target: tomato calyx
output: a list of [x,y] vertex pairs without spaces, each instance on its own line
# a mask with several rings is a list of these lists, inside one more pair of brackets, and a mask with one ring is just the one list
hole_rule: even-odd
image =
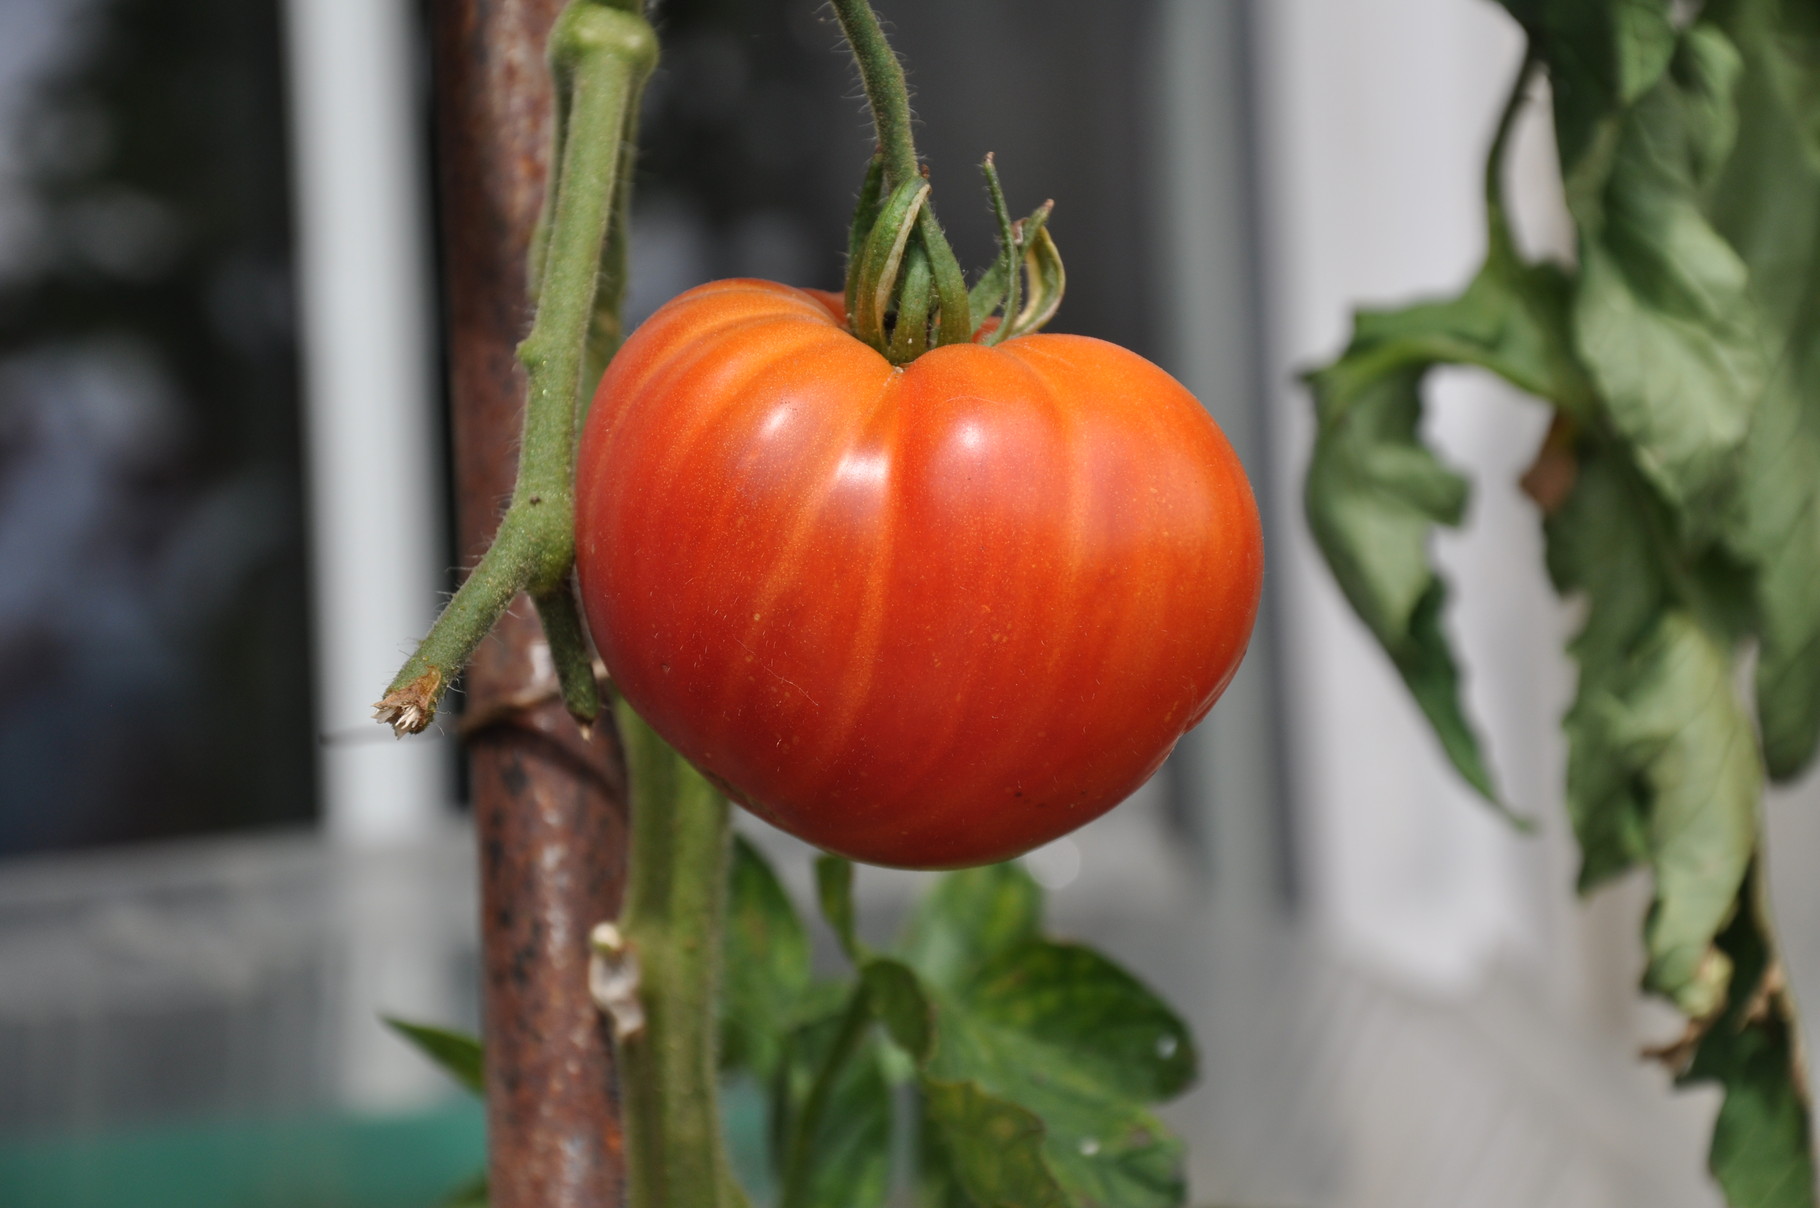
[[[1055,241],[1046,228],[1055,203],[1048,199],[1025,219],[1011,221],[992,153],[988,153],[982,166],[1000,229],[1000,255],[970,291],[971,310],[981,318],[973,336],[981,343],[994,344],[1041,329],[1059,310],[1066,284],[1065,271]],[[1002,312],[995,321],[993,312]]]
[[1011,221],[991,153],[982,165],[999,228],[999,254],[971,289],[934,213],[926,170],[914,148],[908,91],[901,64],[889,45],[868,0],[833,0],[834,13],[854,54],[878,132],[878,147],[864,180],[850,230],[845,295],[849,329],[896,365],[908,363],[932,347],[963,343],[995,344],[1040,329],[1058,309],[1065,282],[1060,256],[1045,227],[1054,203],[1046,202],[1022,222]]
[[999,226],[999,253],[967,289],[952,251],[933,216],[926,172],[892,186],[882,152],[871,162],[852,221],[845,295],[848,323],[852,333],[900,366],[931,348],[956,343],[996,344],[1041,329],[1059,309],[1067,278],[1055,241],[1046,227],[1055,203],[1047,200],[1024,219],[1011,219],[991,153],[982,166]]

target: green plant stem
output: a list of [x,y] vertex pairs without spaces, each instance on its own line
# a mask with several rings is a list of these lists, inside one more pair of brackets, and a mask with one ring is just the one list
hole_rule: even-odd
[[1528,87],[1540,63],[1533,45],[1526,53],[1499,116],[1492,143],[1487,156],[1483,185],[1490,239],[1494,253],[1501,251],[1514,253],[1514,243],[1509,224],[1503,186],[1505,166],[1517,119],[1527,102]]
[[863,1038],[872,1020],[864,980],[856,985],[840,1024],[840,1029],[818,1069],[802,1111],[795,1122],[779,1208],[809,1208],[809,1180],[814,1168],[813,1144],[840,1074]]
[[[527,373],[528,391],[518,473],[513,497],[490,548],[387,690],[378,714],[402,735],[428,726],[441,695],[519,591],[529,591],[540,604],[565,601],[574,552],[573,477],[579,403],[591,334],[601,325],[596,306],[601,263],[618,263],[624,252],[607,246],[614,216],[624,204],[627,131],[657,53],[656,37],[643,17],[621,5],[575,0],[559,17],[551,37],[550,62],[559,93],[551,197],[533,245],[530,273],[539,293],[536,320],[517,353]],[[583,722],[599,714],[599,701],[585,644],[558,633],[550,645],[565,701]],[[570,618],[545,615],[546,629],[562,630]],[[616,281],[605,301],[616,313],[619,287]]]
[[[884,170],[884,188],[887,193],[923,175],[915,146],[907,83],[902,66],[888,42],[868,0],[832,0],[835,13],[858,66],[874,119]],[[918,234],[927,256],[941,312],[936,344],[968,342],[973,334],[964,275],[930,204],[925,204],[918,220]],[[922,350],[918,337],[905,337],[899,348]],[[912,318],[926,323],[926,305]],[[877,282],[861,280],[859,289],[873,289]]]
[[528,399],[518,477],[510,512],[521,507],[536,509],[543,538],[529,588],[534,592],[548,592],[566,575],[573,560],[573,484],[577,405],[589,334],[594,325],[599,269],[618,198],[625,134],[637,94],[656,59],[655,37],[641,16],[596,4],[577,2],[564,11],[552,36],[552,61],[570,81],[567,129],[536,318],[517,354],[527,373]]
[[718,1106],[718,988],[725,915],[725,882],[730,840],[729,807],[723,797],[622,701],[616,707],[631,783],[631,872],[619,927],[638,962],[644,1029],[625,1038],[621,1046],[625,1112],[627,1183],[631,1208],[734,1208],[745,1205],[724,1152]]
[[832,0],[838,22],[858,64],[876,126],[879,146],[884,160],[886,191],[920,175],[920,166],[914,142],[907,82],[901,63],[890,46],[868,0]]

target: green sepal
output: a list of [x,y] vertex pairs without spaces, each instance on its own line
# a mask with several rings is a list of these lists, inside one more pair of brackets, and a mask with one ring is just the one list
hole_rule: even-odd
[[1056,243],[1046,230],[1054,202],[1046,202],[1027,217],[1011,226],[1011,256],[1002,255],[982,274],[969,295],[973,314],[979,317],[980,331],[995,312],[1003,311],[996,329],[984,337],[985,344],[996,344],[1010,338],[1040,330],[1058,311],[1066,286],[1066,276]]
[[964,273],[930,206],[925,206],[920,218],[919,233],[933,272],[935,292],[939,303],[934,344],[939,345],[966,343],[972,339],[973,327]]
[[[1020,306],[1020,280],[1021,244],[1016,225],[1011,217],[993,155],[989,153],[982,164],[990,201],[998,227],[999,255],[987,272],[975,286],[969,300],[981,326],[1002,303],[1006,317],[1016,314]],[[990,344],[1000,342],[1003,333],[995,331],[985,341]],[[995,287],[986,284],[995,279]]]
[[929,183],[919,179],[900,184],[886,198],[861,253],[859,273],[849,300],[853,312],[852,333],[885,355],[890,352],[886,322],[907,246],[930,191]]
[[929,346],[931,306],[934,301],[934,277],[929,255],[919,233],[906,249],[898,294],[897,309],[890,337],[889,359],[895,364],[907,363],[923,353]]
[[1066,272],[1058,248],[1046,224],[1025,236],[1025,300],[1020,310],[1003,329],[1004,333],[999,339],[1009,339],[1039,331],[1058,313],[1066,288]]

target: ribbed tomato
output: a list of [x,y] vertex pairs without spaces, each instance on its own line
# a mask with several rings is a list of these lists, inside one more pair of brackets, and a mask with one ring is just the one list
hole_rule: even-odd
[[671,300],[627,341],[602,380],[579,457],[577,555],[581,595],[594,637],[618,688],[659,733],[749,810],[817,846],[873,864],[951,868],[1011,858],[1096,818],[1139,787],[1218,697],[1241,661],[1256,614],[1262,569],[1260,524],[1248,482],[1232,449],[1195,398],[1163,371],[1125,349],[1081,336],[1035,334],[994,346],[945,345],[899,368],[846,331],[838,297],[739,279],[702,286]]

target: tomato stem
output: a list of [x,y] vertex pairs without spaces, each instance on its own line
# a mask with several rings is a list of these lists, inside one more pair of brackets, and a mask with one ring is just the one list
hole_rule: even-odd
[[1514,253],[1515,245],[1509,224],[1504,195],[1504,171],[1517,120],[1527,102],[1529,88],[1540,62],[1533,44],[1527,51],[1500,114],[1486,163],[1483,185],[1490,239],[1493,250]]
[[[575,452],[579,417],[620,341],[632,144],[639,96],[655,62],[658,46],[638,0],[574,0],[558,18],[550,39],[550,66],[556,89],[551,177],[530,257],[529,275],[539,303],[532,328],[517,350],[528,384],[518,479],[493,543],[380,702],[379,713],[400,735],[427,727],[442,693],[517,594],[529,591],[540,614],[566,706],[585,726],[600,714],[600,701],[591,651],[573,592]],[[623,702],[617,711],[630,771],[632,869],[619,930],[635,956],[643,1025],[621,1039],[628,1185],[637,1208],[744,1208],[724,1154],[718,1112],[716,1007],[729,824],[727,803]]]
[[886,189],[894,188],[920,175],[920,163],[915,146],[907,82],[901,63],[886,38],[876,16],[867,0],[832,0],[837,18],[858,65],[875,124],[884,165]]
[[[972,338],[971,312],[964,275],[930,204],[924,204],[917,218],[916,240],[927,263],[929,287],[924,285],[919,271],[916,291],[905,295],[900,270],[917,261],[914,256],[891,263],[892,275],[880,278],[863,266],[849,272],[848,303],[851,317],[858,297],[882,290],[898,300],[895,331],[861,336],[896,363],[908,361],[932,345],[966,342]],[[836,15],[859,69],[876,126],[883,170],[882,194],[888,194],[922,178],[923,169],[915,148],[907,80],[868,0],[832,0]],[[933,301],[936,329],[932,339],[928,329]],[[864,241],[857,230],[850,246],[857,247]],[[862,197],[860,216],[864,217],[866,200]],[[932,285],[933,299],[926,295]]]
[[745,1198],[736,1185],[723,1146],[718,1107],[718,994],[731,830],[728,803],[693,767],[680,757],[622,699],[615,710],[627,756],[631,793],[631,872],[619,927],[637,958],[643,1027],[621,1041],[629,1202],[635,1208],[744,1208]]
[[401,736],[428,727],[443,692],[461,673],[471,653],[520,591],[529,591],[540,609],[565,703],[583,725],[598,717],[601,702],[570,590],[574,548],[573,481],[578,414],[618,338],[618,305],[624,277],[624,216],[629,185],[627,144],[640,93],[657,57],[656,37],[634,3],[576,0],[559,17],[551,36],[550,60],[557,91],[554,152],[545,212],[533,241],[529,271],[538,299],[537,318],[518,351],[529,384],[515,493],[492,544],[377,704],[375,713]]

